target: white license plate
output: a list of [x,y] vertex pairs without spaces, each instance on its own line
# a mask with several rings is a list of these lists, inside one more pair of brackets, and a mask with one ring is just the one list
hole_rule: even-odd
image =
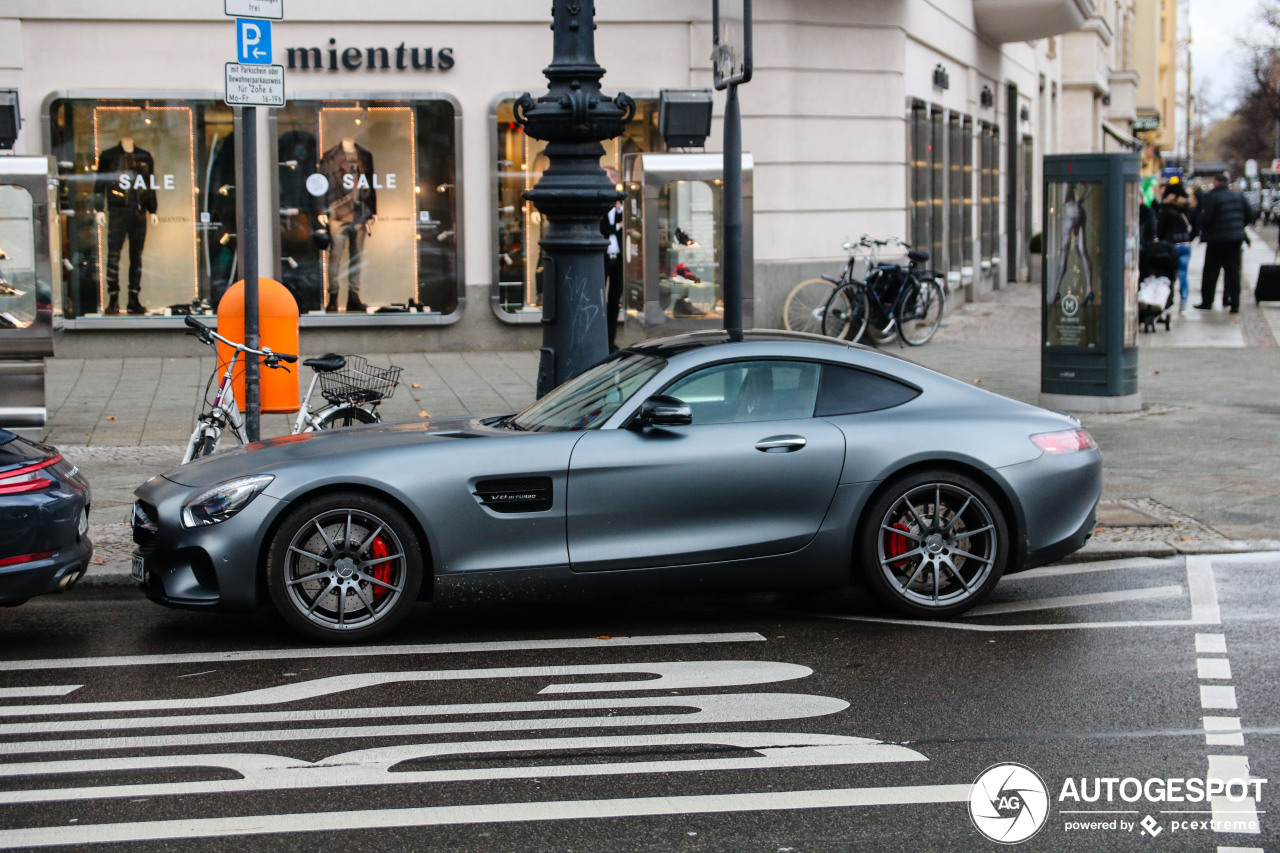
[[78,521],[77,534],[80,539],[88,532],[87,511],[82,509]]
[[140,583],[145,583],[145,567],[144,558],[138,554],[132,554],[131,576],[134,580]]

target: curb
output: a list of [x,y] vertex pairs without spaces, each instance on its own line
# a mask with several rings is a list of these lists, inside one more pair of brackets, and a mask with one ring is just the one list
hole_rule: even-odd
[[[1167,558],[1182,555],[1213,555],[1264,552],[1280,552],[1280,540],[1222,540],[1215,540],[1182,542],[1150,541],[1091,542],[1079,550],[1059,560],[1057,564],[1068,564],[1140,557]],[[91,567],[76,587],[101,588],[132,588],[138,586],[127,570]]]

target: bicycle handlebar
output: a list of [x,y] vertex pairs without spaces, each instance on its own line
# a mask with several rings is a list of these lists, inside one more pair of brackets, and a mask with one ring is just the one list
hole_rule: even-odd
[[234,342],[222,336],[190,315],[185,315],[184,320],[185,325],[197,331],[199,337],[202,343],[212,345],[215,340],[233,348],[238,352],[256,355],[264,358],[264,362],[270,367],[274,368],[279,366],[277,362],[295,363],[299,360],[297,355],[284,353],[275,353],[268,347],[264,347],[259,351],[242,344]]

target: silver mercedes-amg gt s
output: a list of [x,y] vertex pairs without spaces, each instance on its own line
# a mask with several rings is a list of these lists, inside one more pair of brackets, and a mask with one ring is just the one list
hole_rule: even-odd
[[382,635],[406,617],[416,601],[466,586],[491,584],[593,593],[822,588],[865,582],[893,609],[919,617],[955,616],[986,598],[1002,575],[1052,562],[1082,547],[1094,528],[1102,465],[1096,443],[1075,419],[980,390],[891,355],[825,337],[757,330],[734,342],[719,331],[649,341],[619,352],[516,414],[380,425],[284,437],[194,462],[153,478],[136,490],[133,573],[150,599],[176,607],[235,610],[254,608],[267,596],[290,626],[315,639],[354,642]]

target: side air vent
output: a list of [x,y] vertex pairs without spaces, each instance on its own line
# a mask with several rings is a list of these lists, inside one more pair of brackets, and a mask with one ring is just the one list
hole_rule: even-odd
[[474,494],[481,504],[498,513],[520,513],[543,512],[551,509],[553,502],[553,489],[550,477],[531,477],[484,480],[477,483]]

